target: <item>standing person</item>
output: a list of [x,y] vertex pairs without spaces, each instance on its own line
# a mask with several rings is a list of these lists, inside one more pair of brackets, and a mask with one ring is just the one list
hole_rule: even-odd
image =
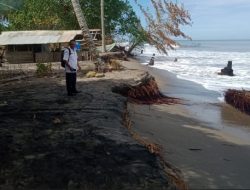
[[64,53],[63,59],[65,62],[66,81],[67,90],[68,96],[74,96],[75,94],[81,92],[76,89],[77,71],[81,69],[80,64],[79,66],[78,59],[76,49],[76,44],[75,40],[71,40],[69,43],[69,48],[65,48]]
[[150,60],[148,65],[152,65],[150,66],[154,65],[154,61],[155,55],[154,53]]

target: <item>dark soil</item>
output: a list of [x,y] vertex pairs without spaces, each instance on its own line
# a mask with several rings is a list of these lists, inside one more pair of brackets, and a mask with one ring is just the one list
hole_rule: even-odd
[[158,158],[154,155],[148,152],[146,148],[136,142],[130,135],[128,131],[123,125],[123,120],[122,116],[126,108],[126,98],[112,92],[111,89],[116,81],[106,81],[108,80],[78,82],[78,89],[83,92],[73,97],[67,97],[63,80],[63,78],[29,78],[18,82],[14,82],[6,84],[0,88],[0,190],[71,190],[75,189],[88,190],[119,190],[145,190],[170,189],[174,188],[169,182],[161,166]]

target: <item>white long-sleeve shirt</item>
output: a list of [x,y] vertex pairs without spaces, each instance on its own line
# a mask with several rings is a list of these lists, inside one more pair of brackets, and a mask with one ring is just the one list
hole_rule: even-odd
[[68,73],[75,73],[78,69],[77,61],[78,63],[78,58],[76,50],[70,48],[71,53],[69,56],[69,49],[67,48],[65,48],[64,53],[63,60],[68,61],[69,64],[72,69],[75,69],[75,71],[71,71],[69,67],[68,67],[66,63],[65,68],[65,72]]

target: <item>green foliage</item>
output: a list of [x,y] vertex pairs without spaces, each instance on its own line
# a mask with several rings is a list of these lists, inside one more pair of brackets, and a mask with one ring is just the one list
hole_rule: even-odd
[[[79,29],[79,26],[70,0],[22,0],[23,4],[18,11],[11,11],[8,16],[10,24],[7,30],[56,30]],[[106,35],[115,37],[120,36],[126,36],[132,39],[137,39],[137,44],[144,41],[145,36],[145,32],[138,27],[140,22],[128,1],[129,0],[105,0],[104,6],[105,12],[105,25]],[[80,4],[88,24],[88,28],[101,28],[100,13],[100,0],[80,0]]]
[[51,74],[52,72],[52,64],[50,63],[46,64],[42,63],[37,63],[36,66],[37,67],[36,70],[36,74],[38,77],[47,76]]
[[[8,15],[10,24],[9,29],[10,30],[34,30],[45,29],[43,30],[50,29],[59,29],[64,27],[64,22],[61,22],[61,18],[62,19],[64,15],[64,11],[62,7],[61,5],[60,7],[60,1],[52,0],[54,1],[48,0],[23,0],[23,6],[17,11],[13,11]],[[64,28],[67,29],[69,28]]]
[[[21,9],[17,11],[12,11],[9,15],[10,26],[7,30],[28,30],[51,29],[55,30],[76,29],[80,29],[76,18],[74,14],[73,8],[70,0],[23,0],[23,5]],[[138,22],[138,20],[135,13],[127,0],[105,0],[105,29],[107,35],[118,34],[124,35],[125,34],[130,33],[132,23]],[[87,21],[89,28],[101,28],[100,15],[100,0],[80,0],[81,7],[83,11]]]

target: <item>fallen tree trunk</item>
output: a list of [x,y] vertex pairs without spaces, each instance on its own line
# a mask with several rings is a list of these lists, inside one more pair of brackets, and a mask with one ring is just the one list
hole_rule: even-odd
[[179,103],[179,99],[170,97],[164,95],[160,92],[157,84],[153,76],[152,76],[147,73],[146,73],[144,77],[143,77],[133,85],[127,84],[122,84],[118,86],[113,87],[112,91],[116,93],[118,93],[124,96],[128,97],[129,101],[134,103],[143,104],[174,104]]
[[225,101],[229,104],[241,111],[245,113],[250,115],[250,91],[242,90],[238,90],[230,89],[226,91],[225,96]]

